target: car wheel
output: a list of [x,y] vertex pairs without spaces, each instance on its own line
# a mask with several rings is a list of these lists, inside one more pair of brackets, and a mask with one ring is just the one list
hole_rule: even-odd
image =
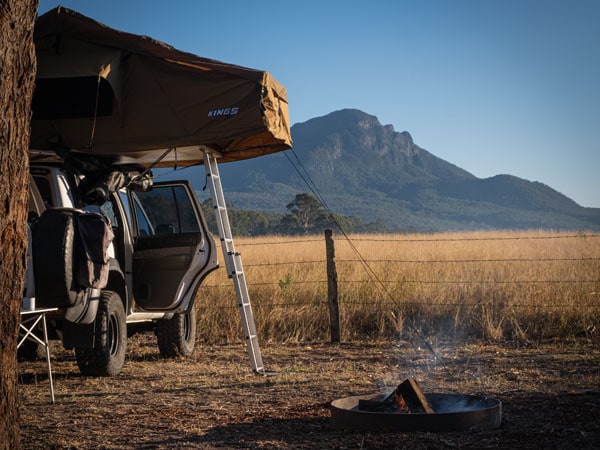
[[196,310],[192,307],[190,311],[186,313],[175,314],[172,319],[158,321],[155,331],[161,356],[165,357],[188,356],[192,354],[194,350],[196,337]]
[[112,291],[102,291],[95,322],[95,344],[93,348],[75,348],[77,362],[81,373],[87,376],[116,376],[123,366],[126,352],[127,338],[126,318],[122,301],[119,295]]

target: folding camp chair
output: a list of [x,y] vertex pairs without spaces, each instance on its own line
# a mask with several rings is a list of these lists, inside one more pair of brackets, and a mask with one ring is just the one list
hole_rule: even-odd
[[[55,402],[50,353],[46,320],[46,313],[56,311],[58,308],[35,308],[35,299],[28,298],[23,301],[23,307],[20,312],[21,316],[21,320],[19,334],[18,349],[27,340],[37,343],[45,347],[51,395],[52,404],[56,403]],[[42,323],[43,335],[43,340],[34,333],[36,327],[40,322]]]

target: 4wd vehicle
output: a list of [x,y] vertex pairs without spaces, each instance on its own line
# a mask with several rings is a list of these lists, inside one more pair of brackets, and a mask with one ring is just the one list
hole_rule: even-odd
[[25,297],[35,298],[36,306],[58,308],[57,312],[48,316],[54,338],[61,339],[65,348],[74,348],[78,365],[83,375],[112,376],[120,372],[125,357],[128,329],[144,322],[154,327],[161,356],[190,355],[195,346],[196,324],[194,301],[198,288],[207,274],[218,267],[215,244],[191,186],[186,182],[152,183],[151,172],[131,165],[116,165],[84,155],[61,158],[50,152],[31,152],[30,157],[31,182],[29,208],[30,245],[32,258],[26,279]]
[[60,6],[38,17],[34,32],[37,67],[35,89],[33,93],[30,144],[31,187],[30,206],[31,257],[24,296],[42,306],[57,308],[57,316],[50,317],[54,332],[67,348],[74,348],[83,374],[110,375],[118,373],[123,363],[127,329],[143,323],[155,326],[162,355],[187,354],[193,349],[195,328],[194,297],[203,278],[217,266],[215,246],[192,190],[185,182],[151,185],[150,167],[180,167],[204,164],[227,276],[233,280],[250,362],[256,372],[265,372],[240,255],[234,247],[217,164],[253,158],[288,149],[292,146],[286,89],[267,72],[227,63],[184,52],[149,37],[118,31],[69,9]]

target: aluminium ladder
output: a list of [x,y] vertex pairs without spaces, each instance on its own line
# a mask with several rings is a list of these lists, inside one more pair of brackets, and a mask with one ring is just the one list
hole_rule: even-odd
[[261,374],[266,374],[263,365],[260,347],[250,300],[240,254],[235,251],[230,225],[220,178],[216,156],[212,151],[204,149],[204,162],[206,171],[207,183],[209,185],[214,208],[218,233],[221,240],[222,250],[228,277],[233,279],[243,328],[246,340],[247,350],[253,370]]

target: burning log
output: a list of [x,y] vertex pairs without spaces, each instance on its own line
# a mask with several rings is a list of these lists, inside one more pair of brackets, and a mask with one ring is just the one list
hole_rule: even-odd
[[412,413],[422,413],[433,414],[434,411],[415,379],[409,378],[404,381],[390,394],[382,400],[359,400],[358,409],[362,411],[380,412],[401,413],[409,414]]
[[395,395],[401,395],[410,411],[414,413],[424,413],[433,414],[434,412],[426,397],[420,388],[416,380],[411,378],[407,379],[398,386],[395,391]]

